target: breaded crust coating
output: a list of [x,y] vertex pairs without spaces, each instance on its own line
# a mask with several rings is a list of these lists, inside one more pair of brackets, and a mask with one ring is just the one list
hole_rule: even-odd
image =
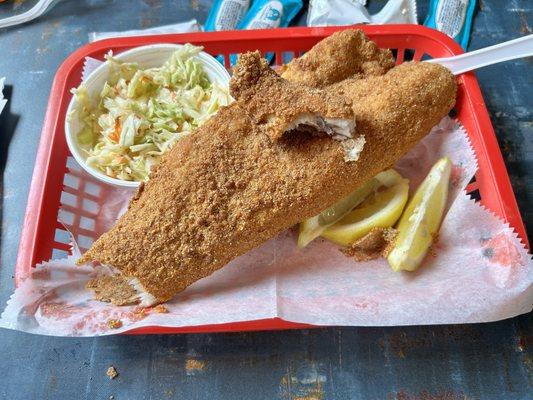
[[[357,133],[365,135],[366,142],[363,154],[387,152],[389,148],[408,146],[412,148],[421,138],[407,132],[421,130],[426,133],[440,121],[433,118],[439,114],[442,119],[455,104],[457,85],[454,77],[448,69],[440,65],[421,62],[406,62],[394,68],[382,76],[363,79],[348,79],[331,86],[327,89],[339,95],[344,96],[352,102],[352,108],[356,117]],[[367,161],[363,159],[359,161],[370,163],[371,159]],[[404,131],[408,137],[401,137]],[[370,132],[374,137],[370,137]],[[387,144],[384,148],[383,143]]]
[[382,75],[394,66],[394,60],[390,50],[378,48],[375,43],[369,40],[361,30],[348,29],[337,32],[320,42],[300,58],[294,59],[282,68],[282,77],[290,81],[311,87],[321,88],[350,77],[362,78],[368,76],[377,76]]
[[352,136],[355,126],[353,114],[350,105],[343,96],[339,96],[334,93],[291,83],[281,77],[269,67],[267,61],[261,58],[260,53],[258,51],[241,54],[230,82],[230,93],[238,102],[240,107],[246,110],[253,123],[263,130],[274,140],[280,139],[284,133],[304,125],[326,132],[332,136],[348,138]]
[[353,107],[359,134],[363,134],[367,140],[357,162],[345,162],[340,143],[330,138],[303,133],[290,135],[277,142],[262,133],[237,103],[224,107],[192,135],[180,141],[167,155],[113,229],[100,237],[82,257],[80,263],[95,261],[114,266],[125,276],[138,279],[142,286],[160,302],[168,300],[191,284],[211,274],[233,259],[295,224],[320,212],[399,159],[449,112],[455,101],[456,87],[454,78],[448,70],[435,64],[411,63],[394,69],[384,76],[359,80],[358,84],[344,83],[333,88],[335,92],[354,100]]

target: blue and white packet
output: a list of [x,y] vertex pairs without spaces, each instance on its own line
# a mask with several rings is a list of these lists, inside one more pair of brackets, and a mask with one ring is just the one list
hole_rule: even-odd
[[424,21],[424,25],[438,30],[446,34],[451,37],[460,44],[465,51],[468,45],[473,18],[476,5],[476,0],[431,0],[428,15]]
[[207,19],[204,28],[205,31],[218,31],[233,30],[237,28],[237,26],[242,20],[249,8],[251,0],[215,0],[211,8]]
[[296,14],[302,9],[302,0],[255,0],[252,5],[252,6],[242,21],[238,24],[237,29],[249,30],[250,29],[265,29],[281,27],[287,27]]
[[[237,29],[242,30],[265,29],[283,27],[287,27],[291,21],[302,8],[302,0],[254,0],[251,7],[241,22],[237,25]],[[231,67],[236,63],[237,57],[233,54],[230,58]],[[264,56],[270,62],[274,55],[273,53],[269,53]]]

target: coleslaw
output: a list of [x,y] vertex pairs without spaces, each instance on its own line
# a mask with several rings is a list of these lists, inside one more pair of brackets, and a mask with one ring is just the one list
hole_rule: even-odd
[[77,135],[78,144],[86,156],[87,164],[113,178],[129,181],[146,181],[153,167],[158,164],[162,156],[180,139],[190,134],[222,106],[229,104],[232,100],[227,89],[215,82],[210,82],[201,62],[196,57],[203,48],[187,44],[175,51],[161,67],[145,69],[141,69],[137,63],[119,62],[110,51],[105,57],[110,69],[110,74],[100,93],[92,98],[83,84],[72,90],[78,105],[73,112],[79,118],[82,127]]

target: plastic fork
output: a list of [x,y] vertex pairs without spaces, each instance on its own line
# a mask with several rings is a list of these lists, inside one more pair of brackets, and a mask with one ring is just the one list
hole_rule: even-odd
[[533,34],[495,45],[463,54],[457,56],[427,60],[426,62],[441,64],[449,69],[454,75],[458,75],[470,71],[489,65],[514,59],[533,56]]

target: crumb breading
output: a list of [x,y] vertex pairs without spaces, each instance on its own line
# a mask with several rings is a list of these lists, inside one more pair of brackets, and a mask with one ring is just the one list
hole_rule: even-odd
[[94,261],[111,265],[127,277],[136,278],[145,290],[161,302],[168,300],[191,284],[211,274],[233,259],[295,224],[320,212],[395,162],[426,134],[447,114],[455,102],[456,86],[454,78],[448,70],[435,64],[411,63],[394,69],[385,75],[337,85],[331,90],[354,101],[352,105],[359,133],[365,136],[366,142],[357,162],[345,163],[341,144],[328,137],[298,131],[274,142],[258,128],[237,102],[221,109],[192,135],[181,140],[165,157],[131,203],[129,209],[111,230],[100,237],[77,263]]
[[352,101],[352,108],[356,117],[357,134],[364,134],[366,142],[359,162],[370,165],[376,161],[372,158],[379,154],[387,154],[391,149],[412,147],[422,138],[412,132],[423,132],[428,133],[433,126],[437,124],[442,117],[454,106],[457,88],[455,79],[450,71],[444,67],[436,64],[413,62],[408,62],[395,67],[383,76],[363,79],[348,79],[330,86],[328,90],[343,96]]
[[397,231],[392,228],[383,228],[377,227],[372,229],[369,233],[352,244],[348,247],[341,250],[345,255],[353,258],[357,261],[367,261],[387,256],[394,244],[394,241],[397,235]]
[[377,76],[382,75],[394,66],[394,60],[390,50],[379,49],[376,44],[368,39],[361,30],[350,29],[337,32],[320,42],[300,58],[292,59],[281,71],[281,76],[289,81],[312,87],[321,88],[340,81],[350,77],[362,78],[368,76]]
[[111,366],[107,369],[106,374],[109,378],[110,379],[115,379],[119,374],[115,367],[113,366]]
[[86,284],[86,288],[94,290],[95,299],[101,301],[110,302],[116,305],[124,305],[136,302],[138,298],[138,294],[134,288],[130,284],[128,279],[120,275],[108,276],[104,275],[92,279]]
[[106,323],[109,328],[112,329],[118,329],[122,327],[123,325],[122,321],[118,319],[108,319]]
[[238,62],[234,69],[232,78],[230,82],[230,93],[238,102],[240,107],[246,110],[253,123],[263,130],[274,140],[279,140],[285,132],[293,130],[303,126],[319,130],[339,139],[351,138],[355,128],[355,122],[350,105],[343,96],[339,96],[333,93],[288,82],[271,69],[265,59],[261,59],[260,53],[256,51],[240,55]]

